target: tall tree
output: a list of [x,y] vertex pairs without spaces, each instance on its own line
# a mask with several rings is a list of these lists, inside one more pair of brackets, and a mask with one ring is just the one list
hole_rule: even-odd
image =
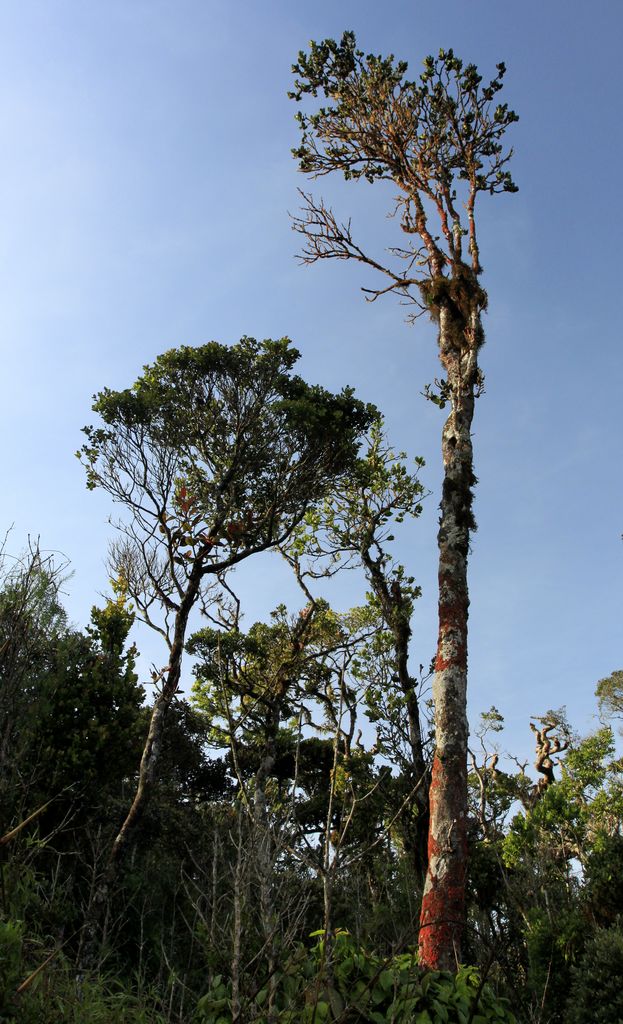
[[294,151],[302,171],[318,178],[337,170],[347,179],[386,180],[398,187],[395,212],[408,239],[405,247],[392,249],[390,262],[368,255],[354,240],[349,223],[341,224],[323,202],[305,194],[305,210],[293,225],[304,236],[303,260],[309,264],[324,258],[354,259],[384,274],[388,282],[382,287],[366,290],[371,300],[391,291],[414,304],[414,317],[425,311],[437,325],[440,358],[445,376],[429,392],[430,399],[450,410],[441,434],[444,472],[439,533],[439,627],[433,693],[435,708],[436,747],[430,787],[429,863],[423,897],[419,943],[421,961],[430,967],[457,968],[464,917],[467,850],[467,718],[466,711],[468,594],[467,571],[470,532],[475,528],[472,507],[474,476],[471,431],[474,402],[484,383],[477,356],[484,339],[481,317],[488,299],[478,280],[482,272],[474,209],[479,194],[517,191],[507,167],[512,151],[504,152],[501,138],[518,115],[496,100],[506,69],[498,63],[496,76],[485,86],[474,64],[463,64],[450,49],[426,59],[419,81],[408,80],[406,63],[358,51],[353,33],[346,32],[339,43],[328,39],[299,54],[292,99],[323,96],[327,103],[312,113],[298,112],[302,145]]
[[193,607],[210,604],[210,587],[217,585],[227,571],[247,557],[284,542],[308,508],[355,459],[360,436],[376,413],[355,399],[348,388],[336,396],[291,374],[299,354],[286,339],[260,342],[245,337],[231,348],[214,342],[197,348],[185,347],[162,354],[129,389],[120,392],[107,389],[96,396],[94,407],[105,425],[85,428],[87,441],[78,454],[86,468],[88,488],[100,487],[124,507],[127,517],[117,524],[121,536],[113,550],[114,568],[143,620],[163,635],[169,660],[155,681],[159,684],[142,758],[135,798],[113,846],[111,864],[120,861],[155,783],[166,713],[178,688],[188,624]]

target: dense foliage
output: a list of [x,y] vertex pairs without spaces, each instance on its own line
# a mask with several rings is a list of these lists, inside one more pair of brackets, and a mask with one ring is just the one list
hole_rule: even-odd
[[[603,724],[591,736],[576,737],[561,711],[548,711],[534,724],[536,776],[500,750],[503,719],[495,707],[482,716],[471,758],[467,958],[472,965],[454,976],[420,971],[415,954],[422,880],[416,845],[420,779],[414,776],[410,697],[417,699],[424,759],[430,764],[431,737],[426,704],[427,672],[411,680],[414,694],[404,693],[391,605],[384,616],[377,577],[360,607],[339,613],[313,591],[327,587],[341,565],[358,566],[366,589],[365,551],[375,550],[375,568],[390,589],[404,586],[410,615],[419,589],[388,553],[397,520],[420,513],[423,489],[375,428],[354,472],[358,487],[344,487],[312,509],[283,552],[302,588],[302,609],[277,608],[270,620],[242,629],[240,601],[229,582],[213,610],[218,615],[190,639],[196,682],[191,701],[178,695],[168,715],[159,780],[98,932],[97,964],[77,973],[89,905],[135,782],[151,697],[136,682],[136,650],[127,639],[134,617],[121,584],[83,632],[70,626],[60,604],[61,571],[37,549],[4,564],[0,593],[0,666],[2,689],[2,863],[0,957],[3,1019],[16,1021],[245,1022],[343,1021],[398,1022],[540,1021],[618,1021],[621,1011],[618,987],[623,946],[623,768],[606,714],[617,707],[620,673],[598,688]],[[357,515],[373,533],[357,547]],[[373,523],[370,510],[382,495],[383,512]]]

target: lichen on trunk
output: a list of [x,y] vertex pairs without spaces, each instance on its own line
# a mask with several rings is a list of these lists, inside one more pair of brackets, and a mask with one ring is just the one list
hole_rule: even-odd
[[484,339],[479,315],[487,300],[472,274],[459,273],[460,288],[447,289],[432,312],[439,325],[439,355],[445,371],[451,408],[442,431],[442,451],[444,471],[438,541],[438,639],[433,687],[436,744],[429,795],[430,816],[427,876],[422,901],[419,943],[420,961],[430,967],[454,970],[459,961],[465,914],[465,881],[467,869],[467,680],[469,591],[467,576],[470,532],[476,527],[472,510],[474,478],[471,431],[475,398],[479,385],[478,350]]

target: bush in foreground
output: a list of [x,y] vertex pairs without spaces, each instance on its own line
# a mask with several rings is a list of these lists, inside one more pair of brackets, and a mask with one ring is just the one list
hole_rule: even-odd
[[342,1024],[489,1024],[516,1024],[505,1000],[497,998],[489,987],[482,984],[475,968],[462,966],[456,976],[443,972],[424,972],[419,968],[415,953],[403,953],[387,959],[357,947],[347,932],[338,930],[329,949],[322,932],[313,933],[319,940],[310,952],[301,947],[261,989],[240,1003],[236,1016],[231,982],[216,975],[208,993],[201,998],[198,1008],[201,1024],[231,1024],[236,1017],[252,1024],[265,1024],[269,1021],[281,1024],[321,1024],[338,1021]]

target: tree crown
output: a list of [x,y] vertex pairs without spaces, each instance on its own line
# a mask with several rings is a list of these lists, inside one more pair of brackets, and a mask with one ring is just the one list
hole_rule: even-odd
[[[105,425],[84,427],[87,442],[77,453],[87,472],[87,487],[101,487],[129,511],[130,519],[118,524],[125,538],[115,549],[113,561],[125,588],[135,601],[142,590],[171,609],[191,576],[222,572],[249,554],[272,546],[286,538],[305,512],[356,459],[360,438],[377,414],[375,408],[354,398],[351,388],[336,394],[306,383],[291,371],[300,355],[287,339],[259,341],[246,337],[231,347],[213,342],[197,348],[185,347],[168,351],[147,367],[131,388],[120,391],[105,389],[95,396],[93,408]],[[138,609],[145,615],[145,601]]]
[[[472,270],[480,271],[473,213],[476,194],[518,191],[507,167],[513,150],[504,150],[502,139],[507,128],[519,118],[505,103],[496,102],[506,70],[504,63],[497,64],[495,77],[485,86],[475,64],[464,64],[450,48],[424,60],[424,70],[417,81],[406,78],[408,63],[369,54],[357,48],[354,33],[345,31],[339,43],[332,39],[311,43],[309,53],[301,51],[293,68],[295,87],[288,95],[299,103],[306,96],[316,98],[320,95],[330,102],[312,113],[301,111],[296,116],[302,133],[301,145],[293,150],[302,171],[316,177],[340,170],[346,179],[391,180],[400,187],[401,224],[404,231],[421,236],[435,275],[440,273],[444,263],[461,260],[461,237],[468,232]],[[425,202],[431,202],[440,214],[444,247],[428,229]],[[462,224],[461,200],[467,212],[467,228]]]

